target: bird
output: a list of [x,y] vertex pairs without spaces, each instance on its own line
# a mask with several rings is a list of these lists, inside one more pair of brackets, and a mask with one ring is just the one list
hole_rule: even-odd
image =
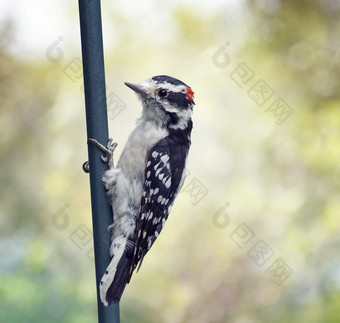
[[116,167],[113,162],[113,154],[117,144],[111,138],[106,147],[93,139],[88,140],[96,145],[106,154],[102,161],[108,162],[109,168],[103,175],[103,180],[109,201],[112,206],[113,214],[113,224],[108,227],[111,233],[111,241],[110,252],[111,260],[100,281],[99,289],[100,299],[105,306],[119,302],[126,286],[130,281],[135,269],[139,270],[145,256],[159,235],[170,213],[173,203],[184,183],[187,158],[191,142],[191,132],[193,127],[192,116],[194,103],[194,92],[188,85],[176,78],[164,75],[158,75],[145,80],[137,84],[125,82],[125,85],[134,91],[142,104],[142,115],[137,121],[136,126],[129,136],[122,151]]

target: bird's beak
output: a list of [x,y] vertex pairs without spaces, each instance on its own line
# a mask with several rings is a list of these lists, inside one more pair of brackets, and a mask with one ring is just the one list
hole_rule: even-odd
[[125,82],[123,83],[137,93],[143,96],[144,97],[146,97],[148,95],[148,91],[143,87],[141,85],[127,82]]

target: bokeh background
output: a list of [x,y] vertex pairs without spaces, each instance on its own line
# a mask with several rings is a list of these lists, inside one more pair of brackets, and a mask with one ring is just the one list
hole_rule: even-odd
[[[118,143],[118,156],[142,109],[135,96],[123,81],[138,82],[153,75],[166,74],[179,78],[191,86],[195,92],[194,128],[186,182],[163,232],[126,289],[120,306],[122,322],[179,322],[194,323],[222,322],[245,323],[274,322],[340,322],[340,213],[339,175],[340,137],[340,2],[336,0],[178,1],[103,1],[102,6],[110,134]],[[61,322],[84,323],[97,321],[89,186],[88,176],[80,169],[87,156],[78,12],[77,1],[4,1],[0,5],[0,197],[0,322]]]

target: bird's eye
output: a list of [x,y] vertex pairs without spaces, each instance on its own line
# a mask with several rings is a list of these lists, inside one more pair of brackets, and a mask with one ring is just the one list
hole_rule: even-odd
[[160,89],[158,92],[158,96],[161,98],[165,98],[168,94],[168,92],[164,89]]

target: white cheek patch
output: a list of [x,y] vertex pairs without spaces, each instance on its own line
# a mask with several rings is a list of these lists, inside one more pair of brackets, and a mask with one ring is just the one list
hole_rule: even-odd
[[192,108],[188,107],[187,109],[179,109],[170,104],[168,101],[164,101],[166,102],[163,102],[163,106],[166,111],[170,113],[176,113],[181,119],[182,117],[186,119],[188,118],[191,118],[192,114]]

